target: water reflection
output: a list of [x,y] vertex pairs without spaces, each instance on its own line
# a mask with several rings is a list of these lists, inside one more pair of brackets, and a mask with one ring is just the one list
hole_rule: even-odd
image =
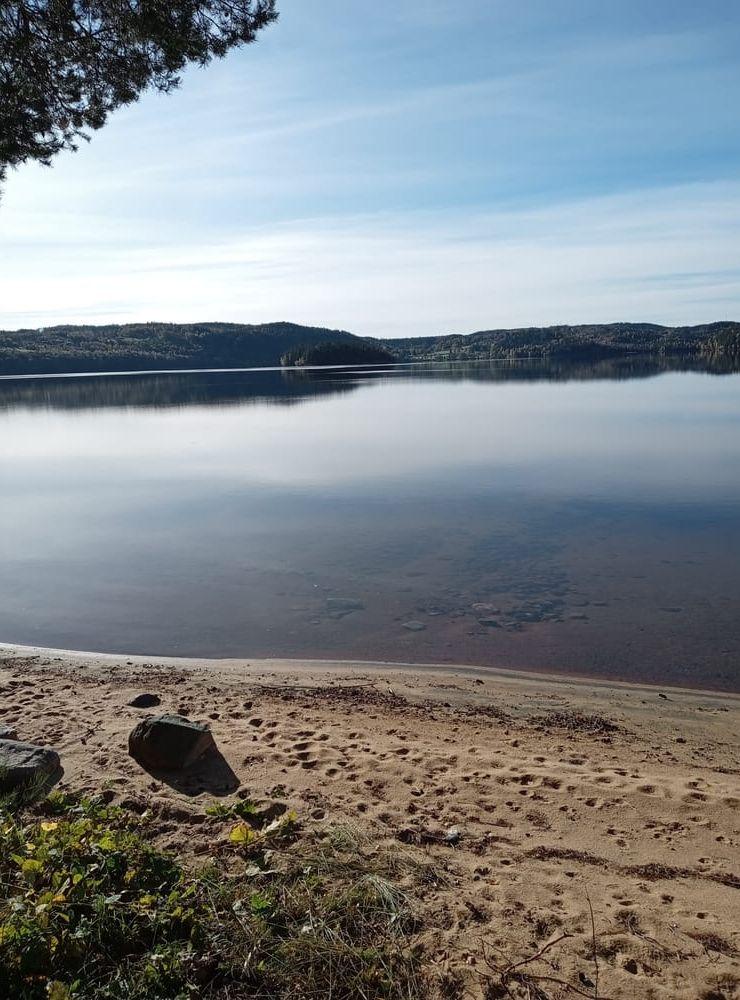
[[445,362],[372,367],[269,369],[156,373],[77,376],[0,377],[0,409],[22,406],[73,409],[112,407],[175,407],[204,404],[211,405],[243,404],[248,402],[290,405],[313,397],[351,392],[360,385],[403,377],[415,380],[493,382],[541,381],[558,382],[650,378],[669,372],[682,371],[721,375],[739,372],[740,364],[729,359],[651,356],[639,355],[587,362],[547,361]]
[[[266,371],[0,381],[0,469],[4,530],[0,544],[0,637],[8,641],[155,654],[317,656],[494,664],[737,688],[740,636],[740,376],[709,365],[688,371],[674,360],[633,358],[593,365],[482,364],[288,372]],[[354,604],[343,611],[336,597]]]

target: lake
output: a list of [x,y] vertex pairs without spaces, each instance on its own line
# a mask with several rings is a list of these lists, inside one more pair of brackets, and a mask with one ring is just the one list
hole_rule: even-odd
[[0,380],[0,478],[2,511],[0,641],[113,652],[224,657],[307,657],[478,664],[740,690],[740,373],[675,369],[658,359],[629,359],[604,364],[488,363],[287,371],[265,370]]

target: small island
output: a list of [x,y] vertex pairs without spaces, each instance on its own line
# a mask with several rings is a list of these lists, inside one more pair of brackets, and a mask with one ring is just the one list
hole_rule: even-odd
[[397,361],[396,357],[386,349],[361,340],[345,342],[332,342],[307,344],[292,349],[284,353],[281,358],[281,366],[292,367],[361,364],[391,364]]

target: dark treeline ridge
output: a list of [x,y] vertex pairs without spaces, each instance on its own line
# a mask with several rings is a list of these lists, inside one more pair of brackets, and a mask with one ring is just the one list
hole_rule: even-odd
[[711,356],[731,358],[736,361],[740,360],[740,324],[728,324],[708,340],[705,346],[705,353]]
[[396,356],[388,350],[369,342],[359,340],[355,342],[333,342],[303,345],[286,352],[281,359],[282,366],[319,366],[369,364],[390,364],[397,360]]
[[[369,351],[388,352],[391,361],[464,361],[522,359],[596,360],[628,355],[650,354],[722,357],[740,357],[740,324],[730,321],[686,327],[673,327],[636,323],[542,327],[482,331],[470,334],[381,340],[357,337],[347,331],[303,326],[286,322],[253,325],[211,322],[188,324],[148,323],[96,326],[61,326],[0,332],[0,374],[18,374],[279,366],[287,356],[307,359],[289,363],[308,364],[380,363],[381,354],[371,357]],[[347,351],[350,345],[363,355],[353,358]]]
[[719,355],[738,351],[740,340],[740,323],[727,321],[694,326],[672,327],[641,323],[625,323],[488,330],[465,335],[413,338],[383,342],[402,360],[466,360],[540,358],[591,360],[631,354],[700,354]]
[[252,325],[232,323],[207,322],[190,324],[148,323],[96,326],[58,326],[32,330],[0,331],[0,373],[44,373],[84,371],[108,371],[279,366],[282,355],[293,348],[309,344],[355,342],[360,340],[347,331],[308,327],[286,322]]

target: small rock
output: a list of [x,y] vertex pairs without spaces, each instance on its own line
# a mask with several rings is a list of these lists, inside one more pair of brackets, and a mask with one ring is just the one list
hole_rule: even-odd
[[424,630],[426,628],[425,624],[419,621],[415,620],[411,620],[404,623],[402,627],[410,631],[414,631],[416,632]]
[[10,793],[31,787],[37,787],[40,792],[45,792],[60,780],[63,774],[60,757],[53,749],[13,740],[0,740],[0,793]]
[[141,708],[148,708],[157,706],[162,702],[158,695],[151,693],[142,693],[131,700],[128,704],[130,707]]
[[451,845],[456,845],[461,840],[461,834],[459,829],[456,825],[447,830],[444,836],[444,841]]
[[13,727],[0,724],[0,740],[17,741],[18,739],[17,730]]
[[479,618],[478,621],[480,625],[485,626],[491,628],[501,628],[499,621],[493,618]]
[[130,756],[146,767],[164,770],[180,770],[186,768],[206,753],[216,749],[212,734],[206,725],[191,721],[181,716],[169,715],[145,718],[136,725],[129,735],[128,747]]

